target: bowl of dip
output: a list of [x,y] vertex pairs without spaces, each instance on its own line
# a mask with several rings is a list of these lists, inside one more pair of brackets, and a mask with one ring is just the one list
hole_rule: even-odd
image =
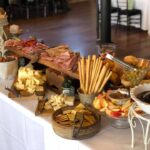
[[118,90],[113,90],[108,93],[108,97],[110,101],[111,99],[112,103],[113,103],[117,105],[120,105],[121,106],[125,103],[130,99],[130,95],[128,90],[126,89],[116,89]]
[[150,84],[141,84],[137,86],[136,86],[130,90],[130,93],[131,97],[137,104],[145,113],[150,114]]

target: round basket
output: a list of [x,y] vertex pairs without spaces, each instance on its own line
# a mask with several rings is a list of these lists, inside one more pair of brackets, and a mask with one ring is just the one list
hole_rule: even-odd
[[95,112],[92,108],[88,108],[88,110],[90,110],[95,118],[96,119],[96,123],[90,126],[86,127],[75,127],[74,125],[70,126],[63,125],[58,123],[57,121],[56,123],[56,116],[57,116],[63,113],[63,111],[72,109],[75,107],[73,106],[74,107],[67,106],[69,107],[65,107],[58,110],[53,113],[52,118],[52,122],[53,128],[55,133],[60,136],[67,139],[78,140],[86,139],[91,137],[98,133],[100,130],[100,122],[101,118],[100,115]]

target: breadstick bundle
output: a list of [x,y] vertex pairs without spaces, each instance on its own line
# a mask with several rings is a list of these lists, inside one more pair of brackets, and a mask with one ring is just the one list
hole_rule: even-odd
[[95,55],[90,56],[89,54],[88,58],[86,58],[82,57],[78,63],[79,73],[80,85],[80,89],[82,93],[87,94],[96,94],[102,91],[104,87],[109,79],[112,73],[113,72],[109,69],[109,65],[108,64],[103,62],[103,61],[100,56],[97,59],[96,55]]

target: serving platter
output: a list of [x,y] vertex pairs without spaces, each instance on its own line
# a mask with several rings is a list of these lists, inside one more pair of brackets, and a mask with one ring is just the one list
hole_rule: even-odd
[[29,55],[31,54],[23,53],[21,50],[17,50],[17,48],[9,46],[4,47],[9,51],[10,51],[21,57],[24,57],[29,59],[34,62],[37,62],[50,68],[60,72],[69,76],[76,79],[80,79],[79,78],[78,72],[72,72],[74,71],[64,69],[53,63],[47,60],[45,60],[41,58],[39,60],[39,56],[35,54],[33,55]]

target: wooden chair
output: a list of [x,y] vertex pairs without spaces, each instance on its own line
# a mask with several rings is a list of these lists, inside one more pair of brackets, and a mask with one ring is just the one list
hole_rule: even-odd
[[[119,24],[121,24],[121,22],[125,22],[127,26],[127,29],[130,28],[133,23],[135,24],[135,23],[137,24],[138,22],[141,29],[142,18],[142,14],[141,10],[133,8],[129,8],[129,4],[128,0],[117,0],[118,6],[120,8],[119,11]],[[132,17],[134,16],[138,16],[136,18]],[[127,17],[124,19],[123,16]]]
[[48,3],[49,5],[48,0],[35,0],[31,1],[27,0],[26,1],[22,0],[22,3],[25,2],[24,5],[26,9],[26,16],[28,20],[30,17],[31,11],[35,11],[37,16],[39,16],[41,13],[42,12],[44,17],[46,17],[48,14],[48,6],[49,8]]
[[[96,27],[97,35],[97,40],[101,39],[100,38],[100,31],[101,17],[101,0],[96,0],[96,12],[97,16],[96,23],[97,21],[96,25],[97,23]],[[117,24],[118,27],[119,18],[118,14],[119,10],[119,8],[117,7],[111,7],[111,22],[116,22]],[[114,15],[115,14],[117,15]]]
[[68,12],[66,11],[70,10],[70,6],[69,5],[68,0],[52,0],[52,6],[53,4],[52,8],[53,6],[53,12],[56,14],[60,12]]
[[27,19],[29,19],[31,17],[31,13],[34,12],[34,15],[36,12],[36,16],[39,16],[40,12],[42,11],[44,17],[46,17],[48,13],[47,14],[48,10],[48,0],[18,0],[14,3],[10,3],[9,6],[9,11],[11,18],[12,19],[16,17],[15,15],[17,14],[15,13],[19,14],[20,17],[23,17],[25,13]]

